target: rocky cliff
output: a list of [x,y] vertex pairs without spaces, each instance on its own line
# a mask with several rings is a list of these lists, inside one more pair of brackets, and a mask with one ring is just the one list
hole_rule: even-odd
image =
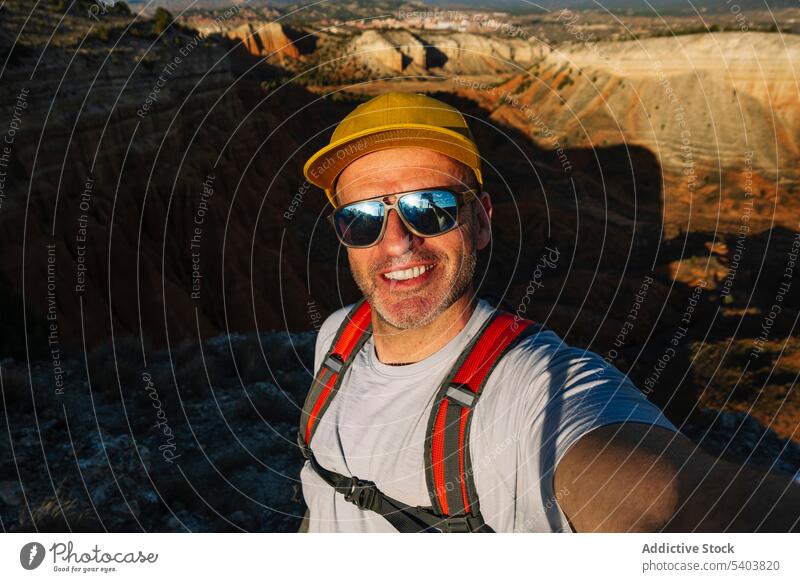
[[[723,222],[739,214],[749,196],[755,199],[755,216],[794,228],[800,202],[800,92],[795,75],[800,67],[800,38],[789,34],[782,38],[766,33],[713,33],[649,39],[638,41],[562,45],[508,83],[471,92],[481,102],[494,109],[494,118],[514,125],[545,144],[554,140],[572,147],[636,144],[656,153],[665,173],[667,221],[687,225],[689,203],[693,198],[698,218],[711,219],[721,212]],[[725,228],[738,228],[737,224],[726,224]]]
[[350,42],[346,51],[356,63],[374,72],[416,74],[466,74],[483,75],[491,73],[517,71],[535,61],[547,49],[536,42],[525,39],[470,33],[442,33],[426,31],[390,29],[386,30],[368,30],[355,36]]
[[[49,354],[48,335],[54,335],[53,349],[80,350],[122,335],[147,336],[158,345],[227,328],[288,326],[303,329],[310,325],[302,264],[308,241],[302,242],[305,216],[283,216],[297,195],[311,217],[323,207],[324,197],[304,195],[299,148],[316,130],[331,123],[326,116],[340,115],[339,107],[299,109],[313,98],[297,87],[288,87],[270,98],[257,80],[235,80],[230,47],[175,26],[157,38],[147,22],[134,22],[131,16],[107,14],[102,22],[110,39],[90,34],[78,53],[71,55],[92,22],[80,5],[65,17],[61,34],[44,44],[60,16],[49,9],[37,8],[43,40],[32,30],[23,32],[9,67],[3,73],[0,132],[13,131],[13,142],[3,154],[3,196],[0,211],[0,287],[11,310],[2,344],[5,355]],[[24,12],[5,23],[22,25]],[[318,272],[333,274],[337,266],[328,264]],[[27,344],[21,335],[27,326]]]
[[[239,17],[217,22],[207,17],[191,16],[183,20],[206,35],[214,34],[236,40],[254,56],[267,56],[271,60],[298,70],[322,62],[339,71],[361,70],[363,74],[391,74],[402,73],[408,75],[447,74],[482,74],[519,71],[521,67],[531,64],[547,51],[547,47],[536,40],[500,34],[487,34],[390,28],[385,29],[351,30],[334,34],[324,28],[319,30],[312,29],[296,30],[282,23],[255,18],[244,22]],[[299,62],[291,63],[286,59],[296,59],[306,57]]]
[[217,19],[213,20],[195,17],[184,20],[188,26],[198,31],[202,36],[206,37],[214,35],[230,39],[240,43],[248,53],[254,56],[265,57],[270,61],[283,65],[287,65],[287,60],[298,59],[305,51],[313,49],[313,38],[276,21],[244,20],[240,18],[232,18],[228,20]]

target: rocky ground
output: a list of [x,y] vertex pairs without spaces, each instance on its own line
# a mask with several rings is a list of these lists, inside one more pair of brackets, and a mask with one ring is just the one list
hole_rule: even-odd
[[[142,369],[137,341],[126,338],[116,343],[116,360],[109,345],[96,348],[85,361],[64,361],[64,395],[53,393],[50,363],[36,362],[31,365],[32,397],[25,364],[6,360],[2,364],[4,416],[0,417],[0,432],[10,435],[0,441],[0,521],[3,531],[242,531],[277,532],[296,531],[305,508],[297,481],[302,462],[294,444],[298,411],[308,388],[315,333],[273,334],[218,336],[203,344],[189,343],[156,352]],[[681,430],[708,451],[739,462],[762,466],[791,475],[800,471],[800,445],[781,438],[746,413],[723,413],[707,408]],[[92,387],[86,381],[86,366],[91,370]]]
[[[188,343],[155,353],[142,369],[136,341],[119,340],[116,361],[110,347],[96,348],[86,360],[63,361],[65,379],[63,396],[52,391],[52,368],[48,361],[32,363],[33,399],[25,365],[5,360],[2,366],[4,409],[0,447],[0,519],[4,531],[199,531],[296,531],[305,507],[297,485],[301,459],[294,444],[300,408],[308,387],[309,374],[302,367],[313,365],[313,332],[288,337],[284,334],[262,334],[261,341],[271,364],[267,367],[255,336],[219,336],[201,345]],[[91,370],[92,387],[86,381],[86,362]]]

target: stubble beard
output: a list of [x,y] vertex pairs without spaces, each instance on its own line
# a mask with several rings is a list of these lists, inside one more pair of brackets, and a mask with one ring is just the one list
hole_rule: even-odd
[[[413,253],[390,262],[371,266],[363,272],[355,269],[351,262],[351,271],[357,285],[378,316],[392,327],[401,330],[405,330],[423,327],[429,324],[442,314],[468,291],[471,287],[477,263],[477,253],[475,246],[471,244],[469,249],[461,247],[462,252],[451,260],[449,256],[431,252]],[[431,275],[446,278],[446,291],[442,293],[438,292],[439,286],[433,289],[428,286],[408,292],[398,292],[396,297],[387,298],[379,296],[377,289],[377,278],[382,276],[380,271],[393,266],[405,264],[411,261],[426,261],[435,263],[435,272]],[[471,240],[471,233],[467,233],[466,240]]]

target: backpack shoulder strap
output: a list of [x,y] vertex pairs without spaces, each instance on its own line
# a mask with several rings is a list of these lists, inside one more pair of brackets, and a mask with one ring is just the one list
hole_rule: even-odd
[[504,311],[495,311],[461,355],[441,386],[435,400],[429,420],[425,446],[426,482],[433,507],[437,514],[449,517],[450,527],[455,530],[460,519],[464,531],[484,531],[488,528],[480,515],[478,497],[474,482],[469,449],[469,438],[472,412],[480,397],[488,377],[503,355],[515,346],[524,338],[538,331],[540,327],[531,321]]
[[368,303],[364,299],[352,309],[341,326],[316,376],[305,402],[297,437],[300,451],[316,473],[350,502],[362,509],[378,512],[400,532],[493,532],[482,520],[473,481],[468,446],[471,411],[483,389],[486,380],[501,356],[522,339],[539,327],[508,313],[494,313],[463,352],[437,393],[425,443],[426,479],[433,507],[413,507],[385,495],[370,481],[329,471],[317,462],[309,445],[320,419],[338,390],[345,372],[358,352],[371,335],[371,311]]
[[341,325],[315,377],[304,404],[297,439],[299,450],[317,475],[344,496],[346,500],[365,510],[373,511],[380,514],[400,532],[435,532],[442,531],[439,526],[440,518],[424,507],[411,507],[382,493],[373,482],[361,479],[355,476],[347,476],[328,470],[317,461],[309,444],[323,415],[338,391],[345,373],[355,357],[372,333],[370,304],[364,299],[353,307]]
[[306,445],[310,443],[320,419],[328,408],[340,385],[345,372],[356,355],[372,334],[371,311],[369,303],[363,298],[350,311],[340,326],[334,339],[317,373],[305,401],[301,415],[299,436]]

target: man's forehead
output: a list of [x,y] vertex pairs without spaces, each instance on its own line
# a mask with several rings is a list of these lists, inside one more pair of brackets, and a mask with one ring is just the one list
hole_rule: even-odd
[[334,188],[334,195],[337,205],[355,200],[373,197],[384,193],[399,192],[435,186],[460,185],[471,178],[472,170],[460,162],[438,152],[421,148],[394,148],[370,153],[354,161],[345,168],[337,178]]

